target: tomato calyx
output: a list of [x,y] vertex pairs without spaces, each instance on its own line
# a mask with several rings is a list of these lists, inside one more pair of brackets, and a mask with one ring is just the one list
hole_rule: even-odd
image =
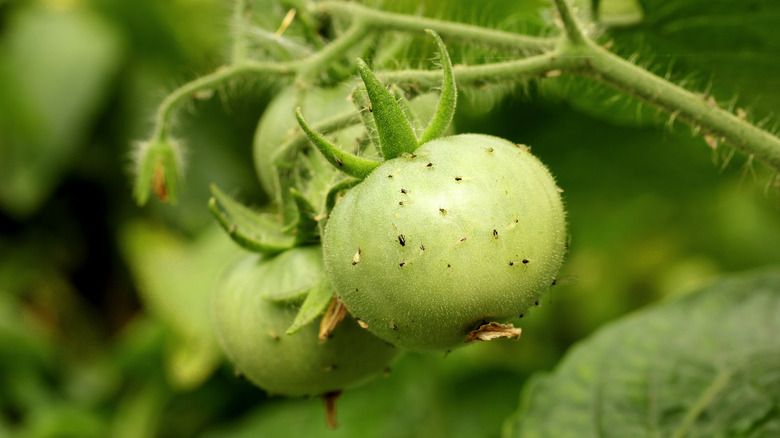
[[[435,42],[441,59],[443,78],[441,92],[435,113],[419,138],[415,132],[412,122],[403,107],[405,102],[386,88],[377,78],[363,60],[358,58],[356,62],[358,71],[363,81],[369,102],[368,110],[372,117],[363,117],[368,130],[377,134],[372,138],[380,152],[384,161],[411,154],[421,145],[444,134],[451,123],[454,114],[457,97],[457,93],[451,61],[445,46],[438,34],[432,30],[427,30]],[[334,167],[349,175],[362,180],[382,163],[360,157],[347,152],[327,140],[308,125],[299,106],[296,110],[296,119],[309,140]]]

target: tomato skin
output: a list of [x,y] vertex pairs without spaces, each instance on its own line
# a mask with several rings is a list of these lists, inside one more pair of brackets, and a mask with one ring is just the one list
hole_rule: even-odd
[[351,313],[368,325],[368,330],[396,346],[417,351],[447,350],[462,345],[467,334],[484,322],[505,320],[518,316],[535,303],[551,285],[562,263],[567,239],[564,208],[559,191],[547,168],[524,147],[496,137],[469,134],[441,138],[422,145],[413,158],[402,157],[385,162],[342,198],[332,212],[323,237],[323,247],[326,270],[337,292]]
[[[219,342],[226,354],[238,371],[255,384],[271,394],[290,396],[320,395],[358,385],[388,368],[399,351],[358,326],[353,318],[346,317],[325,342],[318,339],[318,323],[310,324],[290,336],[285,333],[295,318],[304,296],[300,295],[288,300],[273,300],[265,298],[272,295],[277,282],[275,277],[259,282],[252,272],[268,262],[268,256],[249,255],[226,272],[214,297],[213,313]],[[289,251],[321,251],[319,246],[294,248]]]

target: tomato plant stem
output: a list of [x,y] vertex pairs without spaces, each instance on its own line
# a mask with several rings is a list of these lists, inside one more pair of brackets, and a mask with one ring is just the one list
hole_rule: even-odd
[[332,1],[326,1],[316,4],[320,11],[361,21],[375,31],[391,30],[422,33],[427,29],[433,29],[445,39],[455,39],[472,43],[479,43],[501,48],[514,50],[520,49],[538,53],[554,48],[558,39],[525,35],[489,29],[478,26],[394,13],[372,9],[352,2]]
[[198,78],[183,85],[172,92],[162,101],[157,111],[153,139],[162,140],[166,138],[170,127],[170,120],[174,109],[184,99],[192,97],[198,92],[212,89],[230,79],[250,73],[260,75],[288,75],[295,72],[294,66],[287,63],[245,61],[238,64],[220,67],[212,73]]
[[780,139],[719,106],[712,100],[689,91],[629,62],[610,52],[591,43],[587,48],[585,57],[588,68],[579,71],[579,73],[610,85],[624,92],[647,102],[669,113],[673,118],[682,120],[716,141],[725,141],[741,151],[762,161],[780,172]]

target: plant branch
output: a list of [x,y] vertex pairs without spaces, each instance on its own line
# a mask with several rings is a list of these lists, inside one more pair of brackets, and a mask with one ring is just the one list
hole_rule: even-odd
[[556,8],[559,14],[566,34],[569,41],[573,44],[586,44],[586,39],[579,23],[573,13],[566,0],[553,0],[556,6]]
[[[542,77],[557,74],[561,72],[579,72],[587,68],[586,60],[579,56],[566,56],[557,51],[547,53],[513,61],[501,62],[469,66],[458,65],[453,67],[456,83],[461,86],[513,81],[535,77]],[[393,83],[401,85],[414,85],[423,89],[430,89],[440,86],[441,76],[440,71],[422,70],[406,70],[402,71],[394,71],[377,74],[377,78],[384,83]]]
[[739,150],[764,162],[776,170],[780,172],[780,138],[711,103],[706,99],[649,72],[596,45],[589,44],[584,58],[589,68],[579,71],[579,73],[612,86],[628,94],[645,101],[688,123],[716,139],[725,141]]
[[476,42],[500,48],[514,50],[518,49],[538,53],[553,49],[557,43],[558,39],[525,35],[489,29],[478,26],[414,16],[375,10],[352,2],[332,1],[325,1],[317,4],[317,8],[323,12],[341,16],[362,22],[374,31],[391,30],[421,33],[428,29],[433,29],[445,39],[455,39],[472,43]]
[[171,116],[174,108],[183,100],[200,91],[211,89],[229,79],[250,73],[260,75],[289,75],[295,73],[295,67],[289,63],[260,62],[252,61],[245,61],[235,65],[221,67],[210,74],[200,77],[178,88],[169,94],[161,103],[157,110],[155,124],[155,129],[152,138],[158,140],[165,139],[168,133]]
[[246,59],[248,50],[248,46],[246,36],[247,28],[246,19],[249,8],[248,0],[235,0],[232,19],[233,21],[233,39],[232,43],[231,62],[236,65]]

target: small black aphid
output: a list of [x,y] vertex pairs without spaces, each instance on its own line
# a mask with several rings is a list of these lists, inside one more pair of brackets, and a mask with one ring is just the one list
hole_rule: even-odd
[[397,332],[398,328],[398,327],[393,321],[392,326],[393,330],[396,330]]
[[390,174],[386,177],[391,178],[393,178],[393,176],[394,175]]
[[405,246],[406,241],[405,240],[405,236],[401,234],[398,235],[398,240],[401,245],[401,246]]
[[439,210],[442,214],[446,214],[447,212],[447,210],[443,208],[440,208]]
[[334,158],[336,162],[340,167],[344,165],[344,163],[339,158],[335,157]]
[[524,314],[520,314],[519,317],[519,318],[523,318],[524,316]]
[[424,245],[421,244],[420,247],[420,249],[424,251],[425,249]]
[[555,286],[557,283],[557,279],[553,279],[551,286]]
[[497,240],[498,236],[498,232],[495,228],[493,231],[493,235],[495,239],[496,238]]
[[535,301],[535,306],[539,306],[539,301]]
[[447,264],[447,268],[451,268],[451,264]]
[[402,194],[406,194],[408,193],[406,189],[403,188],[400,190]]
[[529,260],[527,259],[523,259],[522,262],[524,264],[528,264],[529,262]]
[[514,262],[513,261],[509,261],[509,266],[513,266],[514,264]]
[[457,181],[461,181],[462,179],[462,177],[458,176],[459,177],[455,177],[456,182]]
[[464,237],[460,239],[460,242],[463,242],[467,240],[467,237]]
[[403,201],[399,201],[399,205],[403,206],[404,204],[404,202]]
[[403,267],[405,264],[405,262],[400,262],[399,265],[401,267]]
[[432,164],[434,163],[430,162],[428,163],[427,163],[426,167],[431,167],[434,165]]

